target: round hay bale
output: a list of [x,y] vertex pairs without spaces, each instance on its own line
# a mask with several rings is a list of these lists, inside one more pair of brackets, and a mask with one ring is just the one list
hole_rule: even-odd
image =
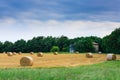
[[14,52],[13,51],[13,55],[16,55],[18,53]]
[[20,65],[23,66],[32,66],[33,65],[33,61],[32,57],[28,56],[24,56],[26,57],[22,57],[20,60]]
[[6,52],[3,52],[3,54],[6,54]]
[[101,54],[103,52],[100,51],[97,53]]
[[107,61],[116,60],[116,55],[114,54],[107,54]]
[[3,52],[3,54],[6,54],[6,52]]
[[79,54],[78,50],[77,52],[76,50],[75,54]]
[[30,52],[31,55],[35,54],[33,53],[35,52]]
[[23,53],[21,52],[17,53],[20,55]]
[[55,52],[52,54],[57,55],[58,55],[58,52]]
[[87,53],[86,56],[88,58],[92,58],[93,56],[93,54],[91,53]]
[[40,52],[36,55],[39,57],[43,57],[43,53],[41,52]]
[[9,56],[13,56],[13,53],[12,52],[8,52],[7,55]]

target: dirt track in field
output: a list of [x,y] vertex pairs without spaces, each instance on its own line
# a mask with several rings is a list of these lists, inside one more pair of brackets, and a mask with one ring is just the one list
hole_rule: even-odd
[[[85,54],[60,54],[56,55],[50,54],[44,54],[44,56],[42,57],[37,57],[37,56],[35,53],[34,55],[28,54],[24,54],[20,55],[16,54],[18,55],[9,56],[6,54],[0,54],[0,68],[20,68],[23,66],[20,66],[20,59],[24,56],[31,56],[33,58],[34,62],[33,66],[29,67],[31,68],[38,67],[67,67],[71,66],[86,65],[93,64],[102,62],[106,61],[106,54],[93,54],[93,58],[86,58]],[[117,55],[117,59],[120,60],[120,55]]]

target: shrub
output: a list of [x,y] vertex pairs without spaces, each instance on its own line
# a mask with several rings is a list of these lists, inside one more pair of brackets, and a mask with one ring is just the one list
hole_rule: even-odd
[[58,46],[53,46],[50,51],[53,52],[59,52],[59,50],[60,50]]

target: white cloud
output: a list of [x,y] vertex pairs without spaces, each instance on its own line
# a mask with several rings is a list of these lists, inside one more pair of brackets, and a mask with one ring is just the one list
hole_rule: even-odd
[[12,25],[16,24],[16,20],[12,18],[5,18],[4,20],[0,20],[0,25],[9,25],[7,26]]
[[4,41],[6,40],[15,42],[13,41],[15,41],[22,38],[26,40],[30,39],[36,36],[53,36],[58,37],[62,35],[69,36],[67,37],[72,38],[84,36],[95,36],[102,37],[107,35],[111,33],[114,29],[119,27],[120,25],[120,23],[118,22],[111,22],[105,21],[101,22],[85,21],[61,21],[51,20],[47,21],[31,20],[26,20],[20,21],[10,18],[0,21],[0,41]]

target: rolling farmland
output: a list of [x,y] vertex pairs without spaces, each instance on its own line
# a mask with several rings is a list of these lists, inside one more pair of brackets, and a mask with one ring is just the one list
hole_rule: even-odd
[[[22,68],[22,66],[20,66],[20,59],[24,56],[30,56],[32,57],[34,61],[33,66],[28,66],[31,68],[46,67],[68,67],[73,66],[88,65],[98,63],[100,63],[106,61],[106,54],[93,54],[93,58],[86,58],[85,54],[60,54],[56,55],[50,54],[45,54],[45,52],[43,57],[38,57],[37,54],[34,54],[32,55],[28,53],[25,54],[20,55],[16,54],[18,55],[9,56],[6,54],[0,54],[0,68]],[[120,55],[117,55],[117,59],[120,60]]]

